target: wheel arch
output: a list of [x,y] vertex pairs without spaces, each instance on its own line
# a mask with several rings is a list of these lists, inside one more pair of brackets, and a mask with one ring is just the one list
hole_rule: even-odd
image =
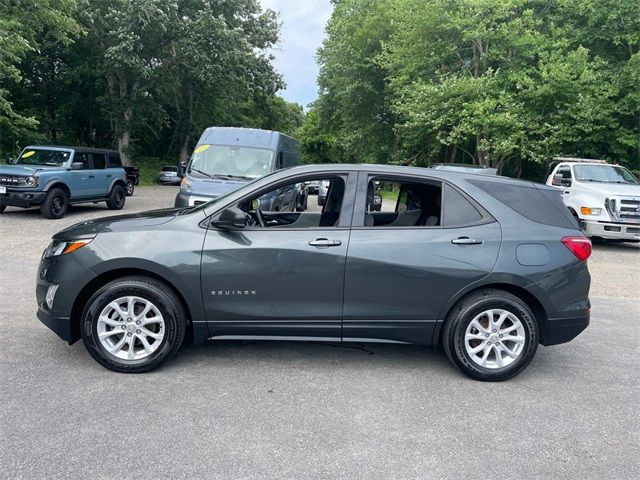
[[116,185],[118,185],[122,186],[125,190],[126,193],[126,181],[121,178],[117,178],[112,181],[112,182],[109,189],[109,193],[111,193],[111,192]]
[[[462,301],[469,296],[482,290],[487,289],[495,289],[505,291],[515,296],[524,302],[532,311],[539,330],[539,342],[547,337],[548,327],[548,316],[546,310],[538,297],[529,290],[521,286],[510,283],[493,282],[475,286],[469,290],[463,292],[450,302],[444,310],[443,321],[439,323],[442,326],[453,309]],[[434,343],[441,343],[442,330],[441,326],[434,334],[434,338],[438,340]]]
[[59,188],[63,190],[69,199],[71,198],[71,192],[68,186],[63,182],[59,180],[54,180],[46,185],[46,186],[43,190],[44,192],[48,192],[52,189],[55,188]]
[[84,312],[88,301],[94,293],[108,283],[114,280],[125,277],[134,276],[139,276],[151,278],[161,282],[168,288],[175,293],[184,308],[188,321],[188,326],[192,328],[194,342],[200,343],[208,338],[208,332],[206,323],[198,322],[193,321],[192,309],[186,299],[184,294],[176,287],[174,283],[157,272],[142,268],[125,268],[117,268],[102,272],[87,283],[80,291],[76,297],[73,304],[70,315],[71,327],[71,344],[80,338],[80,327],[82,316]]

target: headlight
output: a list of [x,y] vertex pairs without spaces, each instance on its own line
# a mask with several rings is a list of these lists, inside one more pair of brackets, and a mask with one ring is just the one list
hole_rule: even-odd
[[36,186],[38,184],[38,180],[37,177],[30,176],[25,179],[25,184],[30,187]]
[[581,207],[580,211],[582,215],[587,215],[598,216],[602,213],[602,209],[600,208]]
[[186,192],[190,192],[191,190],[191,182],[187,176],[183,177],[181,181],[180,186],[181,191]]
[[80,239],[68,241],[63,241],[53,240],[46,249],[43,254],[43,258],[47,258],[64,254],[70,253],[83,247],[92,241],[93,238],[86,238],[84,239]]

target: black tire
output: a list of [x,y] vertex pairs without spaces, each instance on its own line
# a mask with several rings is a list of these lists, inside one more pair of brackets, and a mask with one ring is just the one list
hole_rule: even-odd
[[131,180],[127,180],[126,185],[126,196],[131,196],[134,194],[135,186],[134,182]]
[[68,198],[66,192],[60,188],[53,187],[47,194],[44,200],[40,205],[40,209],[43,216],[49,219],[59,219],[64,217],[68,209]]
[[[519,298],[505,291],[496,289],[485,289],[469,295],[456,304],[446,319],[442,334],[442,343],[447,356],[457,368],[470,377],[482,381],[502,381],[516,376],[526,368],[533,358],[537,349],[539,338],[539,331],[537,323],[531,309]],[[485,310],[498,308],[513,313],[520,321],[525,331],[525,340],[521,352],[513,362],[503,368],[487,368],[472,360],[465,347],[465,331],[474,318]]]
[[[178,350],[184,341],[187,324],[187,319],[183,305],[173,291],[165,284],[157,280],[142,276],[131,276],[115,280],[102,287],[90,298],[85,307],[81,321],[81,332],[83,341],[90,355],[103,366],[113,371],[124,373],[139,373],[151,371],[172,357]],[[165,332],[160,344],[155,351],[145,358],[134,360],[127,360],[116,357],[107,351],[98,338],[98,319],[101,312],[108,304],[121,297],[134,296],[150,301],[157,307],[163,317]]]
[[0,214],[4,212],[6,208],[6,205],[2,204],[0,204]]
[[106,203],[109,209],[114,210],[119,210],[123,208],[125,204],[126,194],[125,189],[121,184],[116,184],[113,188]]

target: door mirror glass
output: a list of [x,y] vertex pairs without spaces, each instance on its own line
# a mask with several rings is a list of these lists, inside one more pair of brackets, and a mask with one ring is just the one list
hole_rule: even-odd
[[247,218],[247,214],[239,208],[235,207],[229,207],[222,211],[222,212],[217,219],[211,222],[212,226],[223,229],[236,229],[245,227]]

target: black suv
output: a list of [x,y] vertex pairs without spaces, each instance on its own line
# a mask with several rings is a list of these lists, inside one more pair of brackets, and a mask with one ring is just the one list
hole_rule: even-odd
[[[588,258],[592,247],[564,206],[557,191],[543,185],[498,177],[416,168],[362,165],[324,165],[291,168],[273,173],[201,206],[157,211],[85,222],[57,233],[42,256],[37,285],[38,318],[65,340],[73,343],[81,337],[91,355],[105,367],[121,372],[151,371],[178,351],[188,330],[196,344],[209,339],[257,339],[411,343],[442,346],[455,365],[470,376],[483,380],[502,380],[518,374],[531,362],[539,343],[550,345],[569,341],[587,327],[590,315]],[[261,199],[288,186],[315,181],[329,182],[325,205],[301,211],[267,211]],[[380,211],[371,211],[367,206],[374,187],[386,192]]]

